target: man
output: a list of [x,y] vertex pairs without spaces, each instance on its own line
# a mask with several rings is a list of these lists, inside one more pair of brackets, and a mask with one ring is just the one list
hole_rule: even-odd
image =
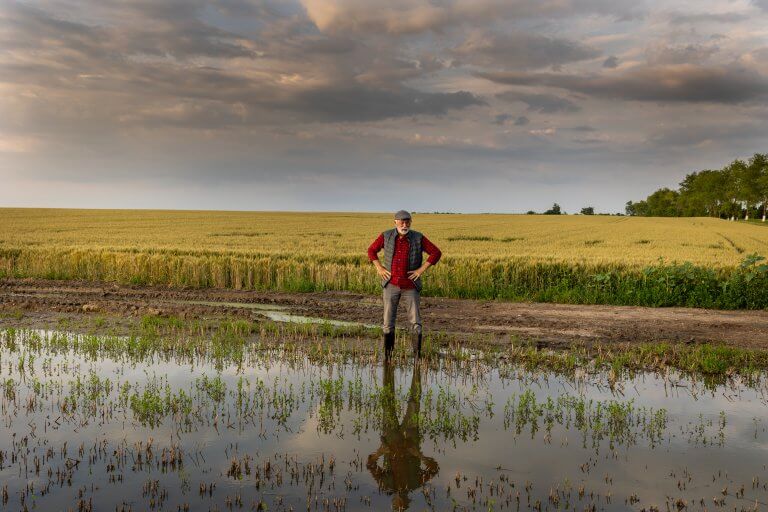
[[[422,328],[419,308],[420,292],[422,288],[421,276],[429,266],[436,264],[441,256],[441,251],[422,234],[411,230],[411,216],[407,211],[401,210],[395,213],[394,220],[395,228],[384,232],[368,247],[368,256],[375,266],[382,281],[384,309],[384,320],[383,324],[385,359],[388,360],[394,347],[395,335],[395,324],[398,305],[401,297],[405,300],[411,331],[412,352],[417,359],[420,355],[422,336]],[[378,252],[384,248],[384,263],[379,261]],[[427,261],[423,261],[422,252],[429,254]]]

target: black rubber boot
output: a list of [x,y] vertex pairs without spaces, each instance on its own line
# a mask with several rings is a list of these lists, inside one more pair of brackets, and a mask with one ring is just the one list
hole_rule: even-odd
[[385,360],[389,361],[391,357],[394,348],[395,342],[395,332],[388,333],[384,333],[383,337],[384,341]]
[[422,334],[414,332],[411,335],[411,340],[413,352],[415,358],[420,358],[421,354]]

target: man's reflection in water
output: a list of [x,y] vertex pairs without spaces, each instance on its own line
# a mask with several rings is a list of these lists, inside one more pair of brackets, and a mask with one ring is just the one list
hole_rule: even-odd
[[[380,489],[393,496],[393,510],[405,510],[410,503],[409,492],[420,487],[438,473],[438,464],[433,458],[425,456],[421,451],[422,436],[419,429],[417,417],[420,411],[421,385],[421,364],[415,362],[406,411],[402,423],[398,422],[398,408],[395,398],[394,367],[390,361],[385,361],[383,376],[383,391],[382,395],[383,419],[380,449],[368,456],[367,467],[377,482]],[[378,465],[378,459],[383,456],[382,465]]]

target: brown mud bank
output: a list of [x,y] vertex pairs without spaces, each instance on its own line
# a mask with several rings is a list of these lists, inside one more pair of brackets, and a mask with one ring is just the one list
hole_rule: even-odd
[[[544,346],[560,346],[573,343],[641,343],[654,342],[691,343],[724,342],[731,346],[754,349],[768,349],[768,311],[730,311],[677,308],[664,308],[536,303],[517,303],[424,297],[421,302],[425,330],[467,335],[484,334],[500,340],[512,336],[535,341]],[[232,317],[259,320],[270,314],[286,315],[290,318],[308,317],[376,325],[381,322],[381,297],[344,292],[300,293],[264,292],[211,289],[173,289],[154,287],[137,287],[88,282],[2,279],[0,283],[0,325],[37,326],[63,316],[70,317],[102,315],[114,324],[124,318],[148,315],[171,315],[183,318]]]

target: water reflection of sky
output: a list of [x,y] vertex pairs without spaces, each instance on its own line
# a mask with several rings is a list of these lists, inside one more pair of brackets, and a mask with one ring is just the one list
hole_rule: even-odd
[[[253,474],[238,481],[226,475],[233,458],[251,457],[254,468],[270,460],[273,468],[300,467],[334,458],[334,472],[312,487],[311,504],[346,496],[346,510],[389,509],[396,493],[379,492],[378,482],[365,463],[369,455],[381,449],[383,439],[394,434],[377,424],[354,435],[355,419],[361,416],[349,407],[348,381],[360,380],[367,392],[383,386],[383,367],[345,365],[317,366],[301,360],[297,366],[271,358],[269,362],[249,357],[241,371],[231,364],[220,371],[202,360],[192,364],[158,358],[138,363],[104,358],[94,361],[76,354],[35,356],[34,371],[20,375],[17,367],[20,352],[0,351],[1,379],[18,381],[17,408],[3,396],[0,447],[5,456],[0,478],[9,491],[8,510],[21,509],[20,493],[26,484],[34,481],[36,510],[60,510],[63,504],[75,507],[80,488],[99,510],[113,510],[124,501],[144,510],[150,499],[141,492],[147,481],[156,480],[168,493],[162,509],[175,510],[179,504],[189,503],[192,509],[225,508],[225,498],[240,495],[246,509],[263,498],[272,510],[282,507],[306,510],[309,485],[302,476],[298,485],[284,474],[281,486],[263,477],[258,489]],[[572,488],[570,505],[582,509],[591,501],[604,510],[626,510],[628,496],[637,495],[636,510],[653,504],[664,510],[667,499],[683,498],[691,507],[702,498],[709,509],[727,486],[726,507],[766,503],[768,436],[765,431],[765,389],[744,387],[706,389],[702,383],[648,374],[619,382],[621,391],[612,390],[600,376],[574,381],[548,373],[521,373],[503,379],[496,370],[474,366],[465,372],[425,370],[421,378],[421,407],[430,389],[434,400],[442,386],[461,398],[461,413],[480,416],[478,439],[447,439],[422,432],[417,455],[440,466],[436,475],[420,470],[429,478],[425,488],[434,490],[429,502],[420,488],[407,493],[411,509],[422,510],[433,504],[438,510],[457,504],[471,508],[473,502],[467,491],[481,478],[484,486],[475,495],[476,505],[485,511],[489,495],[498,510],[506,497],[489,494],[488,483],[507,477],[506,495],[521,494],[521,509],[528,506],[525,485],[531,483],[531,506],[538,499],[545,505],[553,489]],[[62,415],[55,396],[36,413],[28,413],[23,405],[34,379],[60,383],[66,396],[72,378],[87,378],[92,372],[115,383],[129,382],[140,388],[153,378],[175,390],[194,391],[196,378],[220,376],[231,393],[242,376],[251,382],[251,391],[259,378],[268,386],[299,393],[320,379],[344,379],[343,402],[338,421],[330,433],[321,433],[318,400],[304,402],[282,427],[266,416],[254,424],[238,425],[232,394],[221,407],[204,408],[204,419],[196,422],[191,432],[180,431],[168,417],[156,429],[138,424],[130,410],[116,412],[111,419],[63,420],[57,429],[53,422]],[[543,427],[533,435],[525,427],[519,436],[504,427],[504,407],[511,395],[519,396],[530,389],[539,402],[565,394],[581,396],[597,401],[632,401],[635,408],[666,409],[669,424],[661,442],[652,448],[642,435],[634,445],[618,445],[612,452],[605,439],[595,448],[577,429],[555,425],[548,441]],[[146,443],[151,437],[155,453],[177,443],[185,452],[184,470],[163,472],[154,467],[134,468],[135,443]],[[81,460],[70,485],[51,485],[43,496],[49,466],[55,474],[65,463],[59,452],[66,441],[70,458]],[[395,368],[392,374],[401,421],[413,383],[413,367]],[[113,450],[122,444],[133,452],[126,467],[118,470],[123,482],[111,483],[106,468]],[[40,475],[34,473],[34,457],[44,460],[49,447],[56,454],[41,465]],[[212,497],[199,495],[200,484],[217,483]],[[725,412],[724,445],[718,445],[720,412]],[[690,440],[696,428],[701,428],[707,445]],[[28,463],[9,461],[13,450]],[[492,418],[483,408],[486,401],[492,402]],[[586,499],[578,500],[577,489],[584,487]],[[744,485],[744,500],[733,496]],[[389,471],[382,457],[377,468]],[[115,385],[109,400],[118,399]],[[752,485],[755,476],[760,480],[756,490]],[[395,435],[401,445],[411,443]],[[43,365],[53,370],[44,376]],[[90,455],[97,459],[89,466]]]

